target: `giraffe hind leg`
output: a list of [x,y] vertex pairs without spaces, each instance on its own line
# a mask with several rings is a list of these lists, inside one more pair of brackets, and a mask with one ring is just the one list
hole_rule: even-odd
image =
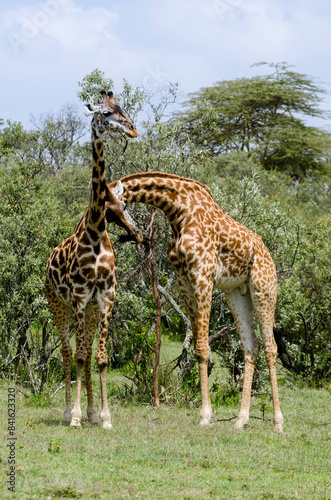
[[259,343],[254,330],[253,321],[253,305],[249,293],[244,294],[242,289],[237,288],[230,291],[226,296],[227,301],[235,320],[237,330],[241,340],[243,349],[245,366],[244,371],[244,380],[241,406],[238,420],[234,427],[237,429],[241,429],[248,424],[251,393],[254,369],[259,350]]
[[267,363],[269,370],[271,387],[273,402],[274,418],[273,416],[274,430],[276,432],[283,432],[283,426],[284,420],[281,412],[280,405],[278,388],[277,379],[276,368],[277,346],[274,339],[273,330],[273,325],[267,325],[263,318],[259,318],[258,320],[263,339],[265,355]]
[[46,279],[46,292],[50,310],[53,314],[54,320],[61,342],[61,351],[65,369],[65,401],[64,420],[67,424],[71,422],[71,375],[72,349],[70,343],[69,331],[70,315],[70,310],[54,293],[49,283],[48,279]]
[[[251,270],[250,290],[255,313],[258,321],[263,342],[264,352],[269,370],[274,412],[274,431],[282,432],[284,419],[280,407],[278,391],[276,368],[277,346],[275,340],[273,329],[274,324],[276,303],[277,291],[277,279],[275,270],[273,265],[265,268],[264,272],[269,278],[267,285],[257,280],[256,275],[256,265],[254,264]],[[265,265],[267,266],[268,262]]]
[[274,317],[274,307],[269,304],[267,300],[263,301],[263,305],[261,305],[259,300],[255,297],[255,310],[259,325],[263,341],[264,349],[266,360],[269,370],[271,387],[273,402],[274,418],[273,416],[274,431],[279,432],[283,432],[283,424],[284,420],[281,412],[278,389],[276,369],[277,346],[274,337],[273,329]]

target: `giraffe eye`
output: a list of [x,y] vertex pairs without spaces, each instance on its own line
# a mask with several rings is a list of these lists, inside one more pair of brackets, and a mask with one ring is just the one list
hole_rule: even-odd
[[103,115],[107,117],[112,115],[113,113],[109,111],[106,111],[102,114],[105,114]]

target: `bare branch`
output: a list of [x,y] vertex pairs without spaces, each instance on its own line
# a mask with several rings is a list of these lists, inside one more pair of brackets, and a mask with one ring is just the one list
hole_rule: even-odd
[[[65,384],[62,384],[59,388],[54,391],[50,396],[51,397],[55,396],[61,389],[65,388]],[[72,386],[74,384],[77,382],[75,381],[72,381],[70,382]]]
[[170,303],[173,308],[179,315],[183,320],[186,326],[186,328],[191,330],[191,324],[189,319],[187,318],[178,305],[169,293],[168,293],[159,283],[157,287],[160,292]]
[[28,372],[31,384],[33,389],[33,393],[35,394],[37,392],[36,383],[33,377],[32,372],[27,355],[25,351],[24,346],[22,346],[22,350],[24,357],[28,370]]
[[220,331],[210,337],[209,338],[209,345],[210,345],[224,336],[228,335],[228,334],[233,332],[236,331],[236,327],[227,325],[228,326],[223,327]]

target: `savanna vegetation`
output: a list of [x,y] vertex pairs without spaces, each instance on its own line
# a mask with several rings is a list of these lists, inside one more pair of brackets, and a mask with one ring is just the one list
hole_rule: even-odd
[[[166,251],[171,230],[162,212],[156,213],[152,227],[150,209],[145,206],[131,205],[130,212],[150,243],[148,247],[119,242],[120,228],[108,225],[117,258],[119,281],[117,297],[109,330],[108,350],[113,377],[109,385],[109,395],[124,426],[121,432],[130,433],[130,416],[122,414],[125,408],[136,415],[133,432],[142,424],[146,438],[137,456],[138,437],[123,445],[120,438],[94,452],[94,467],[106,489],[106,475],[117,470],[113,484],[120,488],[113,498],[226,498],[327,498],[326,465],[319,469],[312,445],[317,442],[322,457],[326,452],[324,437],[327,399],[331,376],[330,186],[329,181],[331,136],[327,129],[310,125],[312,118],[330,118],[320,107],[325,90],[310,77],[294,72],[287,64],[265,65],[265,76],[217,82],[214,86],[197,90],[179,107],[180,93],[176,84],[153,91],[135,87],[125,81],[117,100],[136,124],[140,138],[129,142],[117,134],[105,140],[107,175],[109,182],[131,173],[158,170],[196,179],[208,185],[216,201],[224,211],[259,234],[272,254],[278,273],[278,295],[276,323],[286,344],[279,370],[288,409],[283,411],[285,418],[293,412],[293,429],[285,444],[286,451],[300,445],[294,434],[310,446],[308,479],[296,490],[282,488],[294,477],[302,482],[304,466],[293,453],[289,471],[284,466],[279,443],[264,430],[251,429],[256,439],[253,450],[248,450],[251,434],[237,436],[218,430],[187,430],[191,424],[190,408],[199,405],[198,375],[192,351],[185,363],[180,359],[181,345],[189,329],[187,314]],[[48,308],[44,290],[45,266],[50,252],[58,243],[71,234],[88,204],[91,186],[91,152],[88,119],[74,105],[66,105],[57,115],[48,113],[31,119],[31,130],[26,130],[21,123],[2,119],[0,125],[0,368],[3,394],[8,384],[16,384],[24,413],[24,425],[32,448],[41,431],[45,433],[40,450],[56,469],[70,451],[74,458],[71,466],[85,475],[81,460],[87,463],[92,444],[84,433],[80,451],[67,444],[69,429],[60,425],[63,391],[56,392],[63,382],[64,372],[56,329]],[[222,292],[214,291],[210,328],[210,342],[214,364],[210,379],[212,401],[217,415],[232,418],[231,408],[238,406],[243,374],[243,360],[240,342]],[[158,307],[161,311],[161,333],[166,345],[158,375],[162,415],[171,417],[168,443],[161,453],[151,436],[164,433],[163,417],[146,417],[145,405],[153,402],[153,369],[156,341],[156,317]],[[48,498],[79,498],[80,494],[93,498],[108,498],[102,486],[93,491],[94,474],[85,481],[84,489],[59,478]],[[255,403],[261,424],[270,408],[268,377],[264,358],[260,355],[254,380]],[[113,81],[96,69],[78,84],[78,97],[81,103],[95,101],[101,88],[112,89]],[[260,459],[259,465],[278,486],[269,491],[267,478],[260,496],[254,496],[252,472],[261,442],[269,438],[270,449]],[[38,498],[39,485],[50,478],[38,470],[36,457],[22,468],[22,476],[34,475],[34,496],[28,496],[32,482],[25,481],[23,498]],[[130,491],[131,475],[139,476],[141,467],[149,469],[153,492],[159,484],[170,494],[149,496],[142,481]],[[176,486],[171,481],[167,491],[157,468],[163,462],[170,479],[180,466],[182,472],[181,497],[175,496]],[[246,449],[246,467],[237,474],[236,467],[242,459],[239,455],[230,459],[220,449],[221,445]],[[219,463],[225,475],[223,493],[212,489],[213,476],[220,478]],[[200,448],[190,456],[184,441],[194,446],[196,432],[201,436]],[[192,483],[186,484],[184,468],[196,467],[197,476]],[[181,421],[178,431],[179,448],[171,448],[176,421]],[[97,441],[104,440],[100,430],[87,427]],[[300,389],[300,417],[294,410]],[[128,457],[139,460],[131,471]],[[22,444],[21,458],[26,461],[28,452]],[[230,487],[239,479],[241,490]],[[179,409],[175,417],[172,402]],[[61,427],[54,434],[54,422]],[[318,484],[316,491],[307,484]],[[46,406],[52,409],[42,416]]]
[[[214,406],[213,423],[208,427],[198,426],[198,412],[181,399],[174,405],[161,404],[158,409],[130,401],[126,403],[114,393],[115,384],[121,384],[119,372],[112,372],[111,408],[113,429],[108,432],[98,426],[91,426],[86,419],[81,428],[75,430],[63,424],[63,390],[53,396],[45,394],[26,397],[16,385],[17,428],[16,457],[16,492],[7,491],[8,470],[6,446],[1,446],[0,497],[24,500],[96,499],[109,500],[139,499],[144,500],[220,500],[329,500],[331,493],[330,472],[331,468],[329,422],[329,394],[324,389],[315,389],[287,381],[280,387],[286,431],[281,435],[272,431],[272,410],[264,407],[262,398],[256,394],[252,399],[250,425],[242,432],[234,431],[233,424],[238,414],[238,408],[227,405]],[[0,380],[0,410],[3,415],[7,412],[7,382]],[[169,356],[161,359],[161,363],[168,361],[179,346],[166,338],[163,353],[169,351]],[[82,408],[86,407],[86,397],[82,397]],[[2,434],[7,436],[7,430],[3,427]],[[260,420],[264,410],[265,421]]]
[[[298,377],[312,384],[321,384],[331,377],[330,294],[330,192],[328,175],[330,171],[330,135],[327,130],[309,125],[311,117],[329,117],[319,106],[325,91],[308,76],[296,73],[286,63],[266,66],[267,75],[221,82],[192,94],[176,114],[171,111],[178,98],[178,88],[175,84],[152,93],[124,82],[122,93],[116,97],[138,126],[140,138],[127,144],[118,134],[106,141],[106,158],[109,181],[137,171],[159,170],[196,179],[209,185],[217,203],[230,215],[261,235],[276,263],[279,285],[276,321],[287,344],[285,365]],[[0,367],[2,376],[14,378],[36,393],[42,392],[53,379],[61,380],[62,371],[58,338],[47,305],[44,290],[45,264],[52,248],[71,233],[88,203],[91,185],[91,165],[88,120],[72,105],[67,105],[57,115],[47,114],[32,118],[32,129],[28,131],[20,123],[2,121],[0,137],[1,202],[0,261]],[[128,243],[123,246],[118,242],[119,229],[109,226],[118,260],[120,283],[109,334],[109,350],[112,368],[123,368],[134,384],[132,390],[146,402],[151,398],[150,369],[153,359],[156,306],[151,283],[148,256],[144,250]],[[161,332],[179,340],[184,339],[188,326],[186,313],[166,252],[170,229],[162,213],[157,213],[150,236],[155,262],[155,273],[162,306]],[[228,369],[232,390],[240,387],[242,368],[241,347],[222,292],[215,291],[210,327],[212,350],[219,355],[222,365]],[[79,83],[78,97],[83,102],[96,100],[101,87],[112,88],[113,82],[96,69]],[[149,230],[149,210],[133,204],[131,212],[146,235]],[[262,383],[265,367],[261,356],[256,384]],[[195,378],[191,362],[190,377]]]

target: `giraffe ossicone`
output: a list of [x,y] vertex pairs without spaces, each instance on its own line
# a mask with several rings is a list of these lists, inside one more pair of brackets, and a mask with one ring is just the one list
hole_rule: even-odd
[[[91,375],[91,365],[92,345],[96,330],[99,325],[99,341],[96,357],[99,370],[101,390],[101,410],[100,415],[104,429],[111,429],[111,421],[107,398],[106,377],[108,358],[106,347],[108,328],[116,294],[117,276],[116,261],[107,230],[107,220],[117,223],[126,230],[132,240],[142,242],[142,234],[133,222],[125,208],[125,203],[109,190],[106,184],[102,137],[104,132],[114,128],[124,131],[130,138],[139,135],[131,121],[113,99],[103,92],[103,102],[93,109],[92,128],[92,189],[88,208],[78,224],[73,235],[66,239],[52,251],[47,263],[46,288],[48,301],[61,341],[65,372],[66,401],[63,419],[73,427],[80,427],[82,414],[80,405],[82,382],[82,373],[84,368],[88,402],[87,414],[91,424],[98,424],[98,418],[94,403]],[[70,373],[72,358],[72,349],[70,343],[69,330],[70,310],[73,314],[76,338],[76,348],[75,357],[77,368],[76,393],[74,406],[71,410],[71,386]],[[106,217],[106,210],[111,207],[113,217]]]
[[119,199],[122,194],[124,193],[124,189],[122,184],[121,181],[117,181],[116,185],[115,186],[112,190],[112,192],[117,199]]
[[[196,357],[198,361],[202,403],[200,415],[200,425],[209,424],[212,414],[208,383],[207,367],[209,355],[209,322],[213,287],[225,291],[225,297],[233,314],[243,347],[245,367],[241,408],[235,428],[240,429],[248,424],[253,372],[259,350],[259,343],[254,330],[253,317],[255,312],[259,325],[270,375],[274,413],[274,430],[281,432],[283,428],[283,418],[280,408],[276,372],[276,362],[277,348],[273,332],[277,287],[276,269],[270,254],[259,236],[224,213],[214,200],[209,189],[199,182],[174,175],[160,172],[147,172],[128,176],[121,179],[123,189],[122,200],[128,203],[135,202],[149,204],[162,210],[168,219],[172,229],[168,252],[169,259],[175,271],[177,278],[191,322]],[[108,185],[110,190],[116,187],[115,182]]]

